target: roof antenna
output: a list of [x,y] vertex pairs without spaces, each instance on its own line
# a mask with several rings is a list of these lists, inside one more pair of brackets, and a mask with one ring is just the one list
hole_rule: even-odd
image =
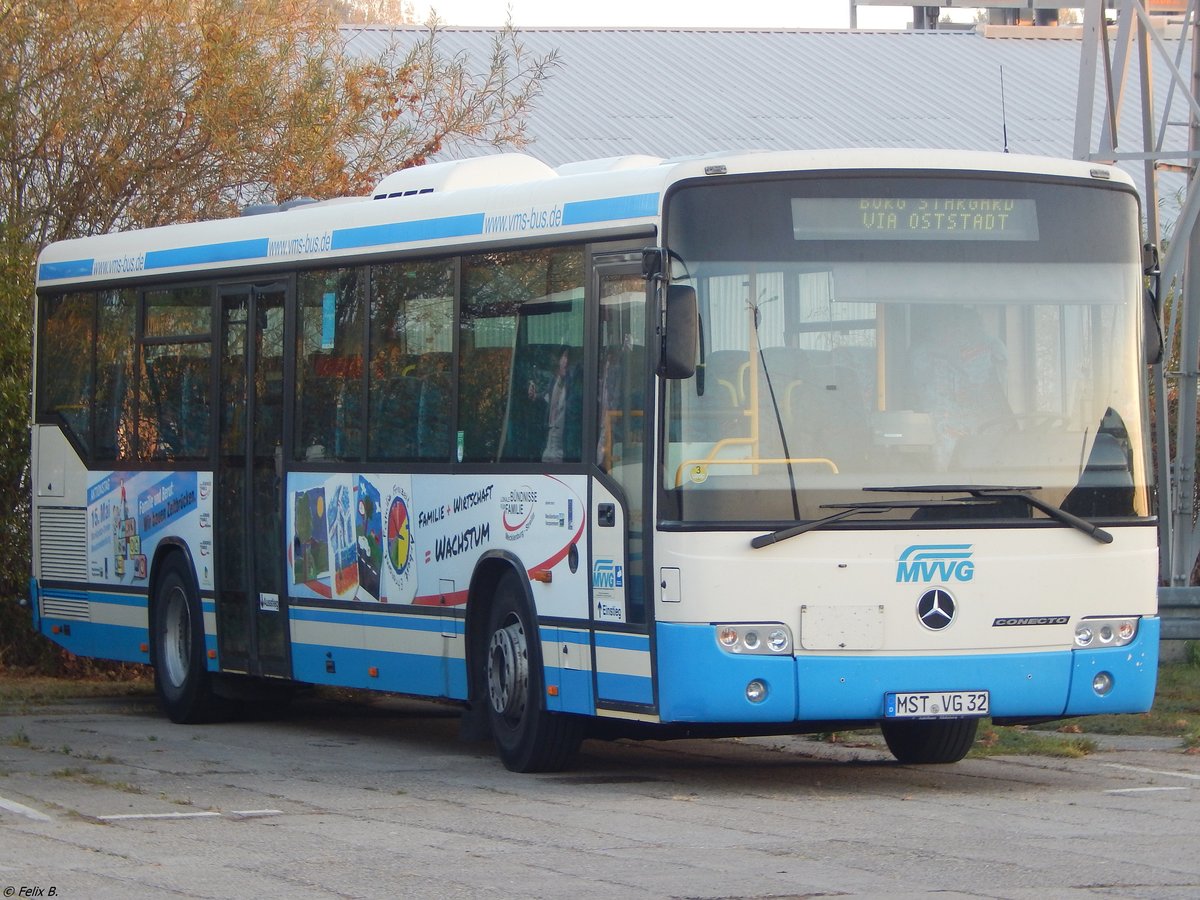
[[1002,118],[1003,140],[1003,152],[1008,154],[1009,150],[1007,132],[1007,128],[1005,104],[1005,93],[1004,82],[1003,67],[1001,64],[1000,69],[1000,82],[1001,96]]

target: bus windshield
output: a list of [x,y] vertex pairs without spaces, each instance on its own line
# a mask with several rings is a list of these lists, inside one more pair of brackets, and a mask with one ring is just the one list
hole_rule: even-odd
[[[1142,290],[1135,196],[1107,185],[976,176],[861,175],[687,184],[669,197],[665,237],[673,259],[672,280],[696,288],[701,322],[699,362],[693,378],[666,383],[660,465],[660,516],[665,523],[768,523],[824,519],[836,505],[895,499],[898,507],[873,511],[870,520],[1040,518],[1035,504],[995,498],[959,503],[952,487],[1019,486],[1040,501],[1091,519],[1149,516],[1144,398],[1139,383]],[[863,494],[868,488],[890,488],[887,494]]]

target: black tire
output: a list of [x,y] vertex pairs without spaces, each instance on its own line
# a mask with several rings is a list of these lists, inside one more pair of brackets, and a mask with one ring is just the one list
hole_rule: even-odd
[[191,574],[183,558],[177,554],[164,563],[165,567],[157,586],[153,611],[152,634],[156,692],[169,719],[181,725],[211,721],[229,714],[229,703],[213,694],[211,678],[207,668],[203,614]]
[[957,762],[964,758],[974,744],[979,720],[975,718],[965,719],[949,719],[933,721],[913,720],[886,721],[881,724],[881,729],[889,750],[899,762],[909,764],[940,764]]
[[489,613],[485,645],[478,682],[499,756],[507,769],[522,773],[560,771],[570,763],[580,745],[583,734],[583,721],[580,717],[547,711],[544,707],[544,682],[535,628],[522,587],[515,572],[509,571],[499,580]]

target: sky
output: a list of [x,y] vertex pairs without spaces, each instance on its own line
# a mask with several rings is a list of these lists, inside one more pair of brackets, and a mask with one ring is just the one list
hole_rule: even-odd
[[[445,25],[502,25],[510,8],[514,25],[521,27],[566,26],[583,27],[632,26],[636,27],[849,28],[850,0],[722,0],[718,2],[698,2],[694,0],[412,0],[417,21],[425,21],[431,6]],[[861,29],[882,28],[904,28],[912,17],[911,5],[896,7],[859,5],[857,26]],[[955,16],[970,22],[974,17],[970,11],[956,11]]]

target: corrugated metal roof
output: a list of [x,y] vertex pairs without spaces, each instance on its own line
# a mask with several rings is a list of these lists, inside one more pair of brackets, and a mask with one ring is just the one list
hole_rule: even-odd
[[[533,55],[557,52],[561,60],[528,118],[528,153],[551,165],[635,153],[667,157],[746,149],[813,149],[851,146],[1003,150],[1001,71],[1010,151],[1064,157],[1072,156],[1081,42],[1039,38],[990,38],[974,31],[861,31],[618,29],[521,29],[520,40]],[[446,27],[439,36],[445,53],[464,53],[485,68],[497,29]],[[373,55],[394,37],[408,42],[426,34],[422,28],[345,28],[351,50]],[[1139,97],[1136,88],[1126,95],[1119,146],[1141,150]],[[1169,139],[1171,146],[1185,146],[1185,129],[1173,125]],[[1141,164],[1125,166],[1141,184]],[[1102,118],[1099,104],[1094,119],[1097,140]]]

